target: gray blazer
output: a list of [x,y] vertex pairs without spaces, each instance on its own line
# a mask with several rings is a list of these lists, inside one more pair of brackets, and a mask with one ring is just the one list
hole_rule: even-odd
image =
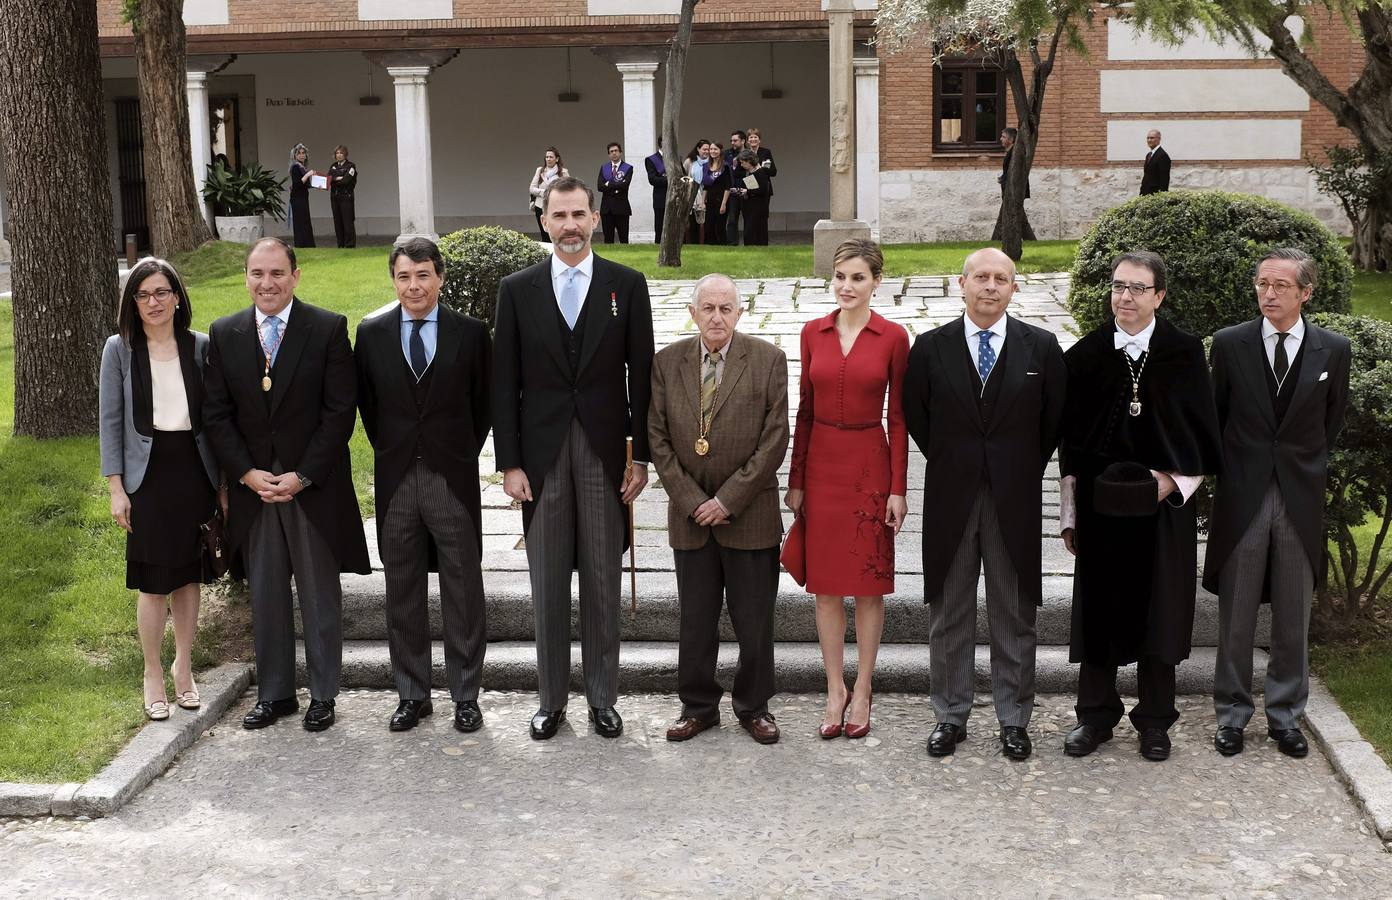
[[[104,346],[100,370],[99,393],[99,424],[102,476],[121,474],[126,493],[134,493],[143,481],[152,448],[153,432],[145,434],[137,429],[135,403],[133,399],[133,353],[119,335],[111,335]],[[201,429],[200,391],[190,402],[190,417],[194,424],[195,440],[210,482],[216,488],[221,481],[216,459]],[[181,341],[180,358],[186,370],[189,355],[197,368],[197,384],[201,384],[202,372],[210,348],[207,334],[192,332],[192,347]],[[185,371],[185,385],[190,383],[189,372]],[[148,382],[144,387],[144,396],[149,397]],[[148,358],[143,363],[148,379]]]

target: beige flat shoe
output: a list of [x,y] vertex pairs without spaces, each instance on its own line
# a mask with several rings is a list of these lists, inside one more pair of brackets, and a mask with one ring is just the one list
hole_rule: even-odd
[[164,700],[156,700],[144,706],[144,711],[148,718],[153,721],[160,721],[167,720],[170,715],[169,704]]
[[176,702],[179,707],[188,710],[195,710],[201,707],[201,699],[197,689],[188,691],[181,692],[176,695]]

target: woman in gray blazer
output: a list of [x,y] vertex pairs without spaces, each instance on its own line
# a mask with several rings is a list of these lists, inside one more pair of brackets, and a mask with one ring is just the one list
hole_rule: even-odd
[[225,509],[225,491],[218,493],[221,478],[212,452],[201,433],[202,371],[209,347],[207,335],[190,331],[191,311],[188,295],[176,271],[168,262],[148,256],[134,265],[123,288],[118,314],[118,334],[111,336],[104,347],[100,373],[100,449],[103,475],[108,479],[113,519],[127,532],[127,587],[138,591],[137,622],[144,658],[144,709],[150,720],[170,717],[160,652],[169,610],[173,613],[176,649],[171,671],[179,707],[196,710],[201,700],[193,678],[191,656],[200,597],[200,584],[212,580],[202,569],[200,526],[214,516],[219,499]]

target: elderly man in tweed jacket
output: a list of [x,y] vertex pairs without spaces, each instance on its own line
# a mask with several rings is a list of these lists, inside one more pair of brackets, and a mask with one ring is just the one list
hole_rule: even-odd
[[722,689],[715,678],[719,641],[721,603],[726,603],[741,651],[732,689],[732,707],[743,728],[759,743],[776,743],[780,733],[766,703],[774,693],[774,607],[778,586],[782,522],[779,508],[777,471],[785,456],[789,438],[786,358],[782,351],[767,341],[736,333],[735,326],[743,310],[734,281],[716,273],[698,281],[689,310],[701,333],[663,349],[654,359],[649,427],[652,459],[668,496],[669,539],[674,551],[680,609],[678,691],[684,708],[666,734],[669,741],[684,741],[718,724]]

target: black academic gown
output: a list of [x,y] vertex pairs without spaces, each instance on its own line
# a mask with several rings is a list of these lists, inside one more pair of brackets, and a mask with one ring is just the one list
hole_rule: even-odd
[[1201,341],[1159,318],[1152,336],[1138,390],[1143,413],[1129,416],[1132,382],[1122,351],[1114,348],[1115,323],[1111,318],[1064,354],[1069,376],[1060,457],[1062,474],[1076,476],[1077,525],[1070,661],[1122,666],[1147,656],[1175,665],[1190,654],[1197,577],[1196,504],[1192,501],[1176,507],[1167,497],[1150,517],[1126,518],[1099,515],[1093,508],[1094,479],[1112,462],[1137,462],[1153,470],[1194,475],[1218,473],[1221,458],[1217,418],[1209,372]]

